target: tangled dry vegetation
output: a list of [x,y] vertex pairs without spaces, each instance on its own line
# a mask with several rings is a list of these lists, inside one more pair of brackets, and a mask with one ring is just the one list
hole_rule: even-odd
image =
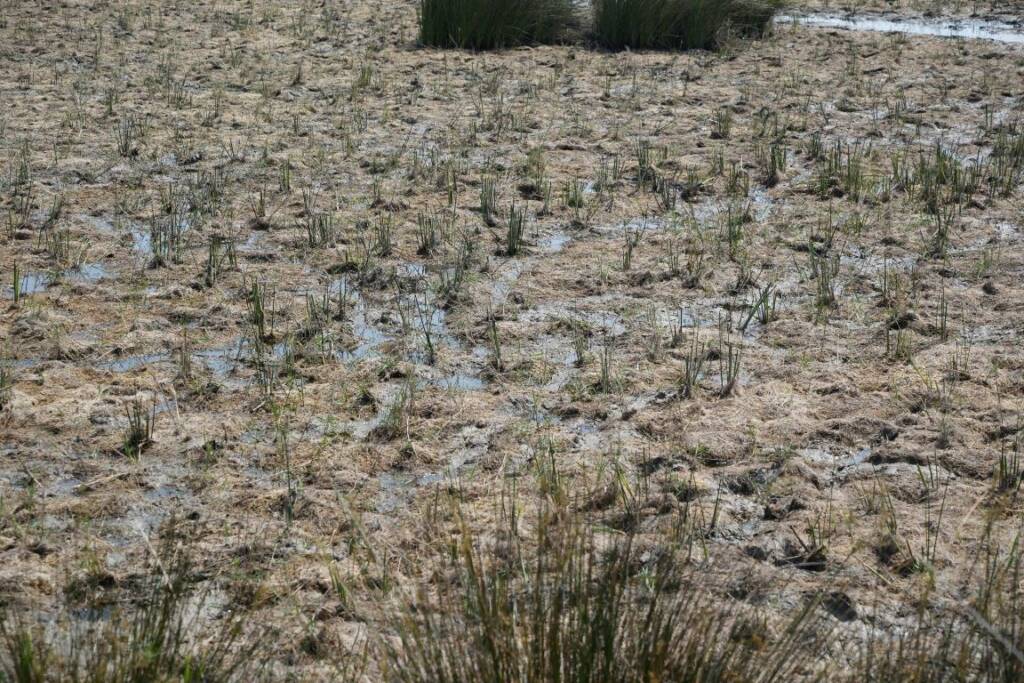
[[0,4],[0,680],[340,680],[449,681],[1020,680],[1024,672],[1020,561],[1024,299],[1024,48],[1000,43],[823,30],[784,24],[754,42],[723,38],[718,52],[606,52],[582,43],[478,53],[418,47],[417,1],[124,0]]

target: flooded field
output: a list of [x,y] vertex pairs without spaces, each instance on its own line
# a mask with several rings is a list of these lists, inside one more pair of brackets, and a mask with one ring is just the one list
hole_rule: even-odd
[[[468,673],[451,662],[470,661],[488,610],[476,590],[515,607],[497,631],[520,634],[524,577],[624,576],[623,615],[668,593],[681,620],[667,650],[753,663],[720,680],[987,680],[970,655],[928,679],[877,652],[968,651],[999,661],[1009,680],[1024,672],[1019,546],[1024,425],[1024,33],[1014,7],[929,13],[925,7],[789,5],[764,37],[725,40],[717,51],[606,51],[586,41],[478,52],[419,46],[416,1],[128,1],[0,4],[0,573],[0,681],[71,680],[67,672],[26,677],[42,661],[112,658],[110,643],[139,643],[133,615],[163,604],[183,625],[169,672],[129,680],[561,680],[553,673]],[[588,571],[549,558],[553,548],[582,549]],[[423,642],[451,644],[437,659],[410,660]],[[619,665],[643,659],[638,635]],[[718,630],[723,639],[704,646],[693,634]],[[199,660],[217,676],[187,678]],[[634,673],[575,680],[643,680]]]

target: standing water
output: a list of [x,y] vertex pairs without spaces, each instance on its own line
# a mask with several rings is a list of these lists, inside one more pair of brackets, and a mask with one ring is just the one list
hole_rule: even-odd
[[931,19],[912,17],[890,17],[874,15],[807,14],[809,15],[780,15],[775,20],[776,24],[790,24],[818,28],[831,28],[848,30],[890,33],[900,33],[910,35],[971,39],[1024,45],[1024,33],[1020,28],[1010,24],[1001,22],[970,19]]

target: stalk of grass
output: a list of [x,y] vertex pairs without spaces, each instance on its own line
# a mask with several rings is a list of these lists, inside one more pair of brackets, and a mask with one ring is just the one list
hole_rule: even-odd
[[379,215],[376,224],[375,222],[376,254],[381,257],[385,258],[391,255],[394,247],[393,235],[394,221],[392,215],[389,213]]
[[0,412],[6,409],[11,402],[13,394],[14,378],[14,366],[5,351],[0,357]]
[[574,319],[570,323],[572,345],[573,347],[573,362],[576,367],[583,367],[586,363],[587,353],[589,346],[589,331],[586,325],[583,321]]
[[155,406],[151,406],[147,409],[141,400],[135,400],[126,410],[128,424],[123,439],[121,453],[130,458],[137,458],[153,443],[152,436],[156,415]]
[[706,344],[700,340],[698,330],[694,328],[689,349],[683,360],[683,366],[679,381],[679,394],[681,398],[693,398],[698,390],[703,371],[703,367],[706,360]]
[[496,320],[493,313],[488,312],[488,337],[491,348],[491,360],[492,366],[496,371],[501,372],[504,367],[502,356],[502,349]]
[[724,343],[722,351],[719,359],[720,379],[721,386],[720,393],[721,398],[728,397],[734,393],[739,376],[741,357],[741,349],[731,343]]
[[371,432],[372,437],[381,441],[391,441],[401,436],[403,430],[407,431],[407,422],[413,397],[413,385],[410,381],[397,393],[385,409],[380,421]]
[[781,0],[594,0],[594,36],[601,45],[611,49],[716,49],[729,33],[745,35],[760,35],[767,29],[773,16],[782,6]]
[[204,282],[207,287],[214,287],[217,283],[226,262],[231,261],[233,250],[233,244],[225,241],[218,236],[211,236],[208,246],[207,258],[204,270]]
[[443,227],[443,220],[440,216],[423,214],[422,213],[417,215],[417,254],[424,256],[430,256],[438,247],[443,237],[444,232]]
[[414,297],[414,303],[420,327],[424,338],[427,364],[434,365],[437,359],[437,340],[435,330],[440,312],[436,299],[425,293],[422,298]]
[[494,211],[497,206],[497,184],[495,178],[483,178],[481,182],[480,193],[480,211],[484,221],[489,226],[494,225]]
[[521,208],[517,208],[513,202],[510,210],[507,229],[505,256],[512,257],[518,255],[522,249],[525,232],[526,217],[525,210]]
[[532,43],[556,43],[566,37],[567,31],[578,22],[572,0],[421,0],[419,9],[420,41],[427,46],[476,50],[499,49]]
[[612,366],[612,350],[608,340],[605,340],[600,356],[601,365],[600,369],[601,371],[598,388],[602,393],[609,393],[614,391],[616,384]]
[[624,235],[624,242],[622,262],[622,267],[625,272],[631,269],[633,255],[635,251],[639,246],[646,231],[646,225],[639,228],[632,228],[627,226]]
[[656,363],[660,363],[663,357],[662,327],[658,319],[657,310],[653,305],[647,311],[645,317],[645,325],[648,338],[647,356],[650,361]]
[[267,341],[273,339],[273,325],[275,313],[276,297],[276,291],[268,287],[267,283],[254,279],[246,301],[248,308],[250,321],[253,328],[253,334],[258,340]]
[[775,319],[777,307],[781,296],[775,289],[775,285],[771,283],[762,288],[759,288],[759,292],[739,326],[740,332],[746,332],[749,325],[756,317],[760,324],[765,325]]
[[192,345],[188,335],[188,327],[182,329],[182,342],[177,352],[177,356],[179,377],[184,381],[188,382],[193,378]]
[[18,263],[16,262],[13,267],[13,300],[15,305],[19,304],[22,294],[22,285],[20,268]]
[[997,492],[1002,493],[1007,492],[1016,493],[1019,489],[1024,478],[1024,464],[1021,457],[1022,436],[1019,428],[1017,436],[1009,453],[1004,442],[1001,447],[999,459],[995,471],[994,487]]

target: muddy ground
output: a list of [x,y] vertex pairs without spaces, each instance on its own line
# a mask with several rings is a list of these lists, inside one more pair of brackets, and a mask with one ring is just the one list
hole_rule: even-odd
[[[211,610],[239,611],[280,631],[274,666],[311,679],[324,673],[324,653],[382,637],[381,612],[426,585],[458,525],[451,506],[485,535],[512,485],[525,508],[551,494],[544,463],[555,462],[569,499],[553,503],[580,512],[610,535],[633,529],[653,549],[683,527],[696,539],[692,557],[721,596],[782,614],[818,592],[838,634],[822,658],[840,667],[852,644],[908,623],[922,594],[953,605],[972,591],[983,553],[1018,531],[1024,320],[1024,208],[1020,169],[993,171],[1022,131],[1024,48],[1006,44],[781,26],[768,38],[716,54],[608,53],[579,46],[526,48],[485,55],[417,48],[414,3],[131,2],[14,3],[0,8],[0,278],[0,334],[9,386],[0,396],[0,603],[44,621],[67,611],[86,617],[129,596],[169,536],[188,542]],[[909,175],[939,147],[949,165],[984,169],[979,187],[953,209],[945,184],[932,206]],[[523,245],[511,256],[507,231],[522,211]],[[344,606],[332,586],[332,572],[350,587]],[[126,439],[133,413],[143,421],[142,435]]]

